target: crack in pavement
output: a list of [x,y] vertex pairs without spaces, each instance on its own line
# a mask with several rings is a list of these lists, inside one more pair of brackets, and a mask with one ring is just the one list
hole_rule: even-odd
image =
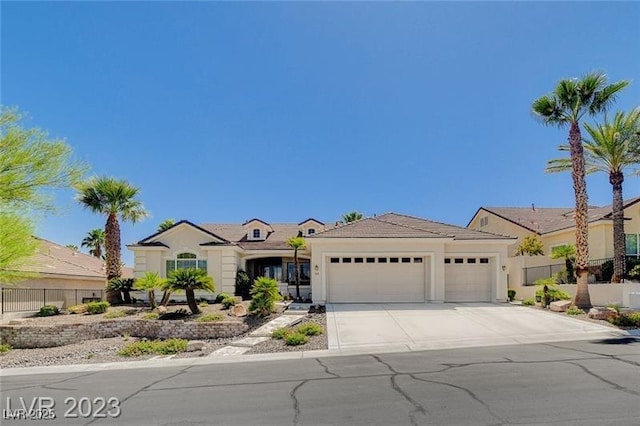
[[[622,359],[618,357],[626,355],[613,355],[605,354],[597,352],[574,348],[570,348],[556,345],[549,343],[544,343],[541,345],[552,347],[558,349],[568,350],[581,353],[593,355],[599,355],[599,356],[625,363],[635,366],[640,366],[640,363],[633,361]],[[638,343],[640,340],[635,339]],[[638,355],[636,354],[627,354],[630,355]]]
[[372,355],[374,354],[370,355],[373,358],[379,363],[385,366],[393,373],[397,375],[398,374],[402,374],[395,370],[395,368],[385,361],[384,361],[377,355]]
[[396,379],[400,374],[395,374],[390,377],[391,385],[393,389],[403,397],[408,402],[413,405],[414,409],[410,411],[408,415],[410,421],[413,426],[417,426],[419,424],[416,418],[416,416],[419,412],[425,416],[428,414],[426,409],[422,405],[416,401],[405,391],[399,386]]
[[12,388],[6,388],[3,384],[3,392],[20,390],[34,388],[41,388],[53,390],[76,390],[74,389],[65,389],[63,388],[57,389],[50,386],[63,383],[72,380],[93,375],[100,372],[96,372],[92,372],[71,377],[50,383],[44,385],[42,384],[37,384],[31,385]]
[[315,358],[317,362],[320,366],[324,368],[325,372],[326,373],[333,376],[337,378],[340,378],[340,375],[337,374],[330,371],[328,366],[323,363],[319,358]]
[[599,380],[611,386],[615,389],[635,396],[640,396],[640,392],[635,391],[622,386],[616,383],[606,379],[603,377],[593,372],[586,367],[576,362],[565,362],[578,367],[582,369],[586,373]]
[[293,401],[294,414],[294,418],[292,423],[294,426],[298,425],[299,421],[300,413],[299,401],[296,395],[296,392],[304,385],[311,380],[304,380],[294,387],[290,393],[290,396]]

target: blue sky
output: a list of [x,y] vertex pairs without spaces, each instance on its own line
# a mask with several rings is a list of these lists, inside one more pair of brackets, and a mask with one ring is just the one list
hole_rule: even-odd
[[[532,100],[552,90],[557,80],[595,70],[606,70],[611,81],[633,80],[614,108],[627,110],[637,105],[640,98],[640,3],[624,2],[363,3],[69,2],[1,2],[1,102],[30,113],[30,125],[41,127],[72,145],[78,158],[92,165],[92,173],[126,179],[141,189],[140,197],[153,216],[148,221],[122,227],[123,243],[132,243],[154,232],[158,223],[167,218],[206,222],[240,222],[256,216],[268,222],[298,222],[310,216],[331,223],[350,209],[369,215],[395,211],[464,226],[480,206],[572,206],[574,197],[569,175],[544,175],[545,161],[556,156],[555,147],[566,140],[566,132],[542,126],[529,112]],[[71,190],[56,194],[62,215],[40,219],[38,235],[63,244],[80,242],[88,230],[104,225],[104,220],[75,204]],[[587,179],[591,205],[610,204],[610,187],[604,174]],[[625,197],[640,195],[640,178],[627,177]],[[131,264],[132,255],[124,250],[124,260]]]

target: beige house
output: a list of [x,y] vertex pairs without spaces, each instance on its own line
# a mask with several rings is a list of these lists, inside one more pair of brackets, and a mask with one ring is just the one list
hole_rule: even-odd
[[362,302],[418,302],[503,301],[507,298],[506,263],[509,247],[515,238],[449,225],[410,216],[389,213],[343,225],[328,226],[315,219],[308,219],[297,224],[271,224],[259,219],[253,219],[242,224],[205,224],[199,226],[187,221],[180,221],[170,228],[128,246],[135,254],[135,275],[139,276],[153,270],[165,277],[173,268],[194,267],[205,269],[214,280],[218,290],[234,294],[236,273],[240,269],[244,270],[253,278],[264,276],[275,278],[280,284],[281,291],[295,296],[293,250],[287,246],[286,239],[299,235],[306,237],[307,249],[300,251],[302,297],[312,299],[314,303]]

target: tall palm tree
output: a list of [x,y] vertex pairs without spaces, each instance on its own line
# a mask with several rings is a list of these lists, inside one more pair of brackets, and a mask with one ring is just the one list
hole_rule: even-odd
[[349,223],[357,221],[363,219],[364,215],[356,211],[352,211],[350,212],[342,215],[341,220],[344,223]]
[[585,163],[580,126],[580,120],[586,115],[592,116],[606,111],[607,107],[614,101],[617,94],[630,83],[622,81],[607,85],[607,79],[604,73],[596,72],[587,74],[580,79],[564,79],[559,82],[552,93],[541,97],[534,101],[532,105],[533,112],[547,125],[552,125],[564,128],[569,126],[569,143],[575,201],[576,242],[576,264],[577,286],[574,304],[582,309],[591,307],[588,285],[588,201],[585,177]]
[[86,208],[97,214],[102,214],[107,216],[105,227],[105,242],[107,283],[121,275],[121,239],[119,219],[135,223],[143,219],[148,215],[141,202],[135,199],[139,189],[122,180],[106,177],[94,177],[78,185],[77,190],[77,200]]
[[104,230],[99,228],[95,228],[87,233],[87,236],[81,241],[81,246],[89,248],[89,253],[95,257],[102,258],[103,248],[105,244],[105,234]]
[[[585,122],[584,126],[590,138],[583,140],[585,160],[586,174],[597,172],[603,172],[608,174],[612,190],[613,243],[614,247],[613,274],[611,282],[620,283],[625,274],[625,244],[623,194],[624,171],[629,167],[640,163],[640,153],[639,138],[637,133],[640,128],[640,108],[636,108],[629,113],[617,112],[610,123],[606,118],[603,124],[590,125]],[[570,159],[563,158],[548,161],[547,172],[557,172],[569,170],[571,166]],[[559,150],[566,151],[570,149],[568,145],[560,145]]]
[[163,221],[159,224],[157,229],[159,233],[160,232],[164,231],[170,228],[175,224],[175,220],[171,218]]
[[294,249],[294,277],[296,288],[296,299],[299,300],[301,299],[300,292],[300,275],[299,270],[298,251],[306,247],[306,243],[304,238],[300,236],[292,237],[287,240],[287,245]]
[[167,280],[166,286],[173,291],[185,290],[187,301],[187,303],[190,309],[193,314],[198,314],[200,311],[196,302],[194,290],[205,290],[212,293],[215,292],[215,284],[213,280],[204,270],[195,268],[188,268],[184,269],[177,269],[172,272]]

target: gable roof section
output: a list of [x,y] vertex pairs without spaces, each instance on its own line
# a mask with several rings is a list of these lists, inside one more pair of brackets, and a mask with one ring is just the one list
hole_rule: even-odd
[[160,242],[154,240],[161,235],[172,230],[181,225],[185,224],[194,228],[199,231],[204,233],[216,239],[220,240],[224,243],[229,243],[230,241],[204,228],[194,224],[187,220],[181,220],[165,230],[159,231],[139,241],[135,244],[128,245],[129,247],[160,246],[169,247],[164,244]]
[[[572,228],[575,226],[574,212],[575,208],[515,207],[480,207],[469,223],[484,210],[536,234],[540,235],[565,229]],[[589,206],[588,217],[588,222],[593,222],[601,220],[610,220],[612,217],[612,206],[608,205],[603,207]],[[640,196],[626,200],[623,204],[625,209],[639,202],[640,202]]]
[[511,237],[472,230],[453,225],[436,222],[412,216],[394,213],[387,213],[380,216],[365,218],[358,221],[348,223],[314,235],[308,238],[445,238],[458,240],[512,239]]
[[324,223],[313,218],[309,218],[297,224],[300,226],[310,222],[313,222],[323,226],[325,225]]
[[269,225],[272,230],[264,240],[251,241],[247,239],[245,224],[203,224],[202,228],[207,230],[211,233],[219,235],[245,249],[254,250],[263,250],[288,249],[286,242],[289,238],[297,236],[299,231],[299,225],[295,224],[273,224]]

